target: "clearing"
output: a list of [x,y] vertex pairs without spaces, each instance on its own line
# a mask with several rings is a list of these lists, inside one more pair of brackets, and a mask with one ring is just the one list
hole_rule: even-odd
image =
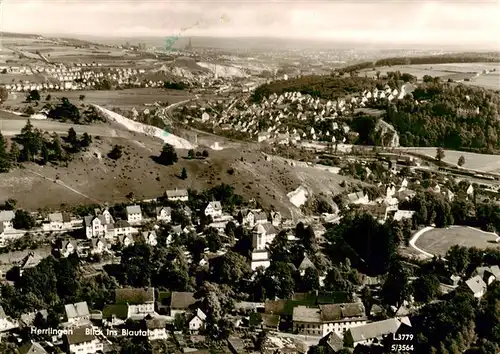
[[452,246],[457,245],[467,247],[476,247],[481,249],[490,248],[500,248],[500,244],[496,242],[497,235],[491,233],[485,232],[481,230],[469,227],[459,226],[452,226],[448,228],[436,228],[422,233],[419,238],[415,241],[415,245],[422,250],[434,255],[439,255],[443,256]]

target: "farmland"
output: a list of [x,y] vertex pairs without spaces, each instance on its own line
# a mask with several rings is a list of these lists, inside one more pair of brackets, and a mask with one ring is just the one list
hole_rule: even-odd
[[452,227],[440,229],[436,228],[429,231],[425,232],[419,237],[415,243],[416,246],[421,249],[434,255],[445,255],[448,250],[454,245],[458,245],[466,247],[476,247],[481,249],[488,248],[499,248],[500,244],[495,242],[496,238],[496,234],[484,232],[480,230],[468,227],[456,226],[452,226]]
[[[365,73],[369,77],[376,77],[378,70],[382,76],[390,71],[398,71],[415,75],[418,79],[422,79],[424,75],[429,75],[435,77],[441,77],[444,79],[450,79],[458,81],[468,79],[471,81],[463,81],[464,84],[473,85],[496,90],[500,89],[500,63],[455,63],[453,64],[426,64],[404,65],[399,65],[380,67],[361,70],[360,75],[364,77]],[[485,70],[490,72],[476,76],[476,73],[480,73]]]
[[[186,91],[167,90],[156,88],[137,88],[112,91],[99,91],[95,90],[81,91],[49,92],[53,100],[65,97],[72,101],[78,101],[81,94],[85,96],[85,103],[91,103],[106,107],[111,107],[130,108],[142,106],[146,104],[151,104],[155,102],[167,102],[171,104],[185,100],[191,97]],[[14,95],[10,95],[5,104],[7,106],[13,107],[18,106],[22,106],[26,96],[25,92]]]
[[[483,172],[500,172],[500,156],[498,155],[472,153],[453,150],[445,150],[445,157],[443,158],[443,162],[456,165],[460,156],[464,156],[465,160],[465,164],[461,167]],[[398,149],[435,158],[437,149],[434,147],[402,147]]]

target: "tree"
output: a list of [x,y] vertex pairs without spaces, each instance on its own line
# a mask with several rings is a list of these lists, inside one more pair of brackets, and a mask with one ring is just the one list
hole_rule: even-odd
[[68,138],[67,136],[68,141],[71,145],[73,147],[77,146],[79,142],[77,136],[77,134],[73,127],[70,127],[68,131]]
[[209,228],[205,230],[205,238],[207,242],[207,245],[210,251],[210,252],[214,252],[214,253],[220,250],[223,244],[222,239],[217,230],[218,229],[212,228],[214,227],[209,227]]
[[35,101],[39,101],[41,98],[40,94],[38,90],[31,90],[28,94],[26,99],[28,102]]
[[21,152],[19,148],[19,145],[14,141],[11,142],[11,143],[9,155],[12,162],[15,163],[19,161],[20,156]]
[[0,173],[4,173],[9,171],[11,166],[11,159],[8,153],[7,152],[7,143],[4,138],[3,134],[0,131]]
[[92,143],[92,139],[90,135],[89,134],[85,132],[82,137],[81,142],[80,142],[82,147],[88,147]]
[[416,301],[424,303],[427,303],[439,296],[441,294],[440,287],[440,281],[435,275],[431,274],[427,274],[414,281],[413,286],[413,290],[414,296]]
[[207,150],[203,150],[202,155],[202,156],[206,158],[209,157],[209,154]]
[[436,157],[435,157],[438,162],[441,163],[441,162],[445,157],[445,153],[443,148],[439,147],[438,146],[436,153]]
[[458,162],[457,161],[458,166],[463,166],[465,163],[465,158],[463,155],[459,157]]
[[8,99],[8,91],[4,88],[6,87],[0,87],[0,104],[4,102]]
[[178,161],[177,152],[176,154],[175,148],[171,145],[167,143],[163,146],[163,147],[160,155],[158,159],[160,163],[161,163],[165,165],[172,165]]
[[41,150],[42,156],[42,164],[44,165],[48,163],[50,158],[50,153],[46,143],[45,142],[42,146]]
[[52,98],[50,94],[48,94],[45,99],[47,101],[51,101],[51,97]]
[[121,158],[123,153],[122,151],[123,147],[119,145],[114,145],[113,149],[111,151],[108,155],[108,157],[114,160],[117,160]]
[[453,245],[448,251],[445,258],[448,262],[448,266],[451,272],[455,275],[460,275],[464,273],[467,269],[470,263],[469,252],[467,248],[457,245]]
[[83,101],[85,99],[85,95],[80,95],[79,98],[80,101]]
[[180,177],[184,180],[187,179],[188,176],[187,175],[186,167],[185,169],[183,166]]
[[188,152],[188,157],[189,159],[193,159],[195,157],[195,153],[193,149],[190,149]]
[[35,220],[33,216],[27,211],[19,209],[15,213],[15,215],[13,221],[13,227],[16,229],[28,230],[32,229],[35,225]]
[[314,290],[318,290],[320,287],[319,273],[316,268],[310,267],[305,270],[304,274],[301,278],[301,281],[299,285],[302,291],[306,292],[310,292]]

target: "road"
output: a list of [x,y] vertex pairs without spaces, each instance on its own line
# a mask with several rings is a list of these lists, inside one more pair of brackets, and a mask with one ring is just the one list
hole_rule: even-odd
[[[115,137],[119,136],[116,130],[104,125],[80,125],[58,122],[50,120],[38,120],[32,119],[31,122],[34,127],[43,130],[41,131],[55,132],[58,134],[67,134],[68,130],[73,127],[77,134],[87,133],[93,136]],[[3,135],[12,136],[21,133],[22,128],[26,125],[28,118],[22,118],[21,117],[14,119],[0,120],[0,129]]]

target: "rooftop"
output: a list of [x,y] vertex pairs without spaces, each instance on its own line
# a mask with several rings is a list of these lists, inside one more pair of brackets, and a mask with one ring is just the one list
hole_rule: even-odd
[[142,304],[150,302],[154,302],[155,298],[154,292],[154,288],[123,288],[115,290],[115,304],[124,304],[135,305]]

